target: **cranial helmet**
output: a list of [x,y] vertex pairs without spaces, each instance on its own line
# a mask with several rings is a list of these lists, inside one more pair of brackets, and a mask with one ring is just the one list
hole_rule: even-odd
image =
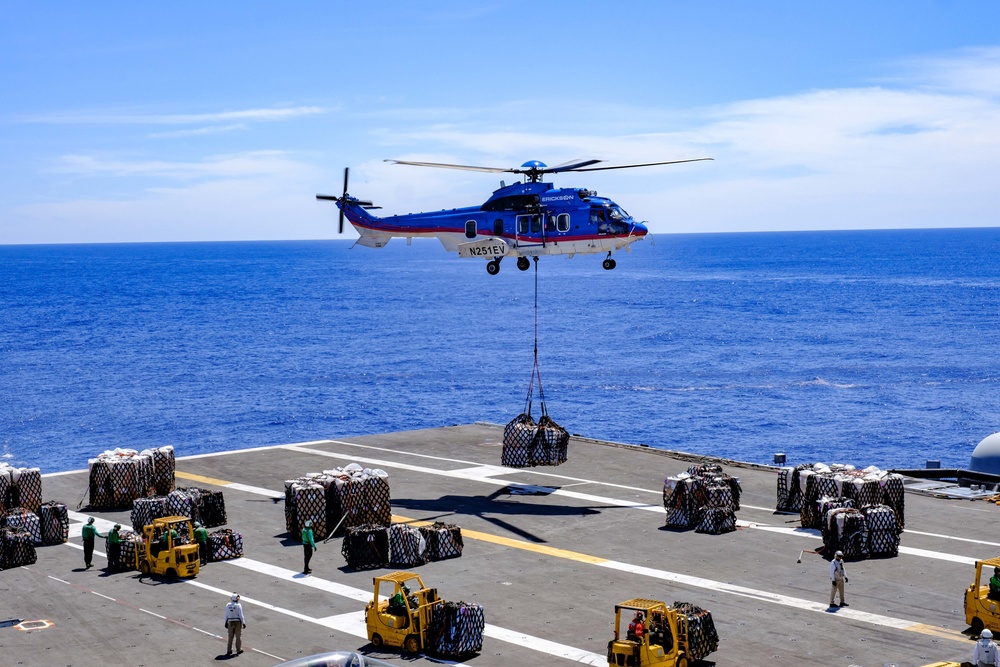
[[843,552],[838,550],[835,554],[835,557],[843,557]]
[[201,527],[202,524],[198,521],[195,521],[194,523],[194,527],[198,528]]
[[95,520],[94,517],[89,517],[87,523],[89,524],[93,524]]
[[240,597],[237,593],[234,592],[231,597],[231,601],[234,602],[238,601]]
[[114,530],[119,530],[121,527],[121,525],[116,523],[114,526]]
[[992,636],[992,632],[988,629],[984,629],[981,634],[981,638],[991,639],[993,635]]
[[310,527],[312,526],[312,522],[311,520],[307,520],[305,523],[305,527]]

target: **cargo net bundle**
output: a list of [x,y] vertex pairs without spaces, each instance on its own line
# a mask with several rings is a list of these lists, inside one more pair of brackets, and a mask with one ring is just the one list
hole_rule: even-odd
[[42,503],[42,480],[39,468],[18,468],[5,463],[0,463],[0,512],[5,512],[18,507],[37,513]]
[[843,552],[846,560],[858,560],[870,557],[886,557],[898,555],[900,532],[893,508],[886,505],[868,505],[861,509],[854,508],[852,499],[840,498],[838,499],[824,499],[821,504],[825,511],[822,532],[825,553],[833,555],[838,550]]
[[777,484],[777,511],[800,512],[802,527],[821,529],[824,517],[819,504],[821,498],[847,498],[852,500],[854,509],[862,509],[870,505],[885,505],[893,509],[899,532],[904,529],[904,488],[902,475],[885,471],[873,466],[860,470],[851,465],[815,463],[779,469]]
[[355,462],[342,468],[326,470],[321,473],[310,473],[300,478],[285,481],[285,513],[286,529],[291,535],[299,536],[306,520],[311,520],[315,539],[324,539],[348,528],[372,524],[387,527],[391,522],[391,505],[388,473],[380,469],[364,468]]
[[[221,526],[227,524],[227,517],[223,492],[200,488],[178,488],[168,494],[164,498],[161,516],[185,516],[194,521],[199,521],[205,528]],[[150,503],[144,511],[155,511],[156,503]],[[132,509],[135,513],[135,504]],[[158,500],[154,495],[153,500]]]
[[735,513],[740,507],[741,488],[738,479],[723,472],[721,466],[714,464],[703,464],[690,467],[687,472],[664,480],[663,499],[666,512],[666,526],[679,529],[695,528],[697,533],[720,534],[737,530]]
[[64,543],[68,541],[69,533],[69,522],[68,509],[66,505],[57,501],[49,501],[42,504],[39,511],[41,530],[42,543],[47,545]]
[[208,560],[214,562],[239,558],[244,555],[242,534],[233,531],[229,529],[222,529],[209,533],[207,542],[208,552]]
[[701,608],[691,603],[674,601],[673,606],[679,613],[687,618],[688,654],[692,660],[700,660],[718,649],[719,637],[710,611]]
[[397,523],[387,526],[366,525],[348,528],[342,542],[342,553],[349,567],[356,569],[368,569],[389,566],[387,565],[410,567],[418,566],[428,562],[461,556],[464,544],[459,526],[436,522],[432,525],[418,527],[403,523]]
[[26,532],[29,535],[33,545],[39,545],[43,544],[41,524],[40,517],[33,512],[24,509],[11,509],[4,515],[0,526],[14,530]]
[[3,527],[0,531],[0,569],[6,569],[34,564],[37,559],[33,538],[28,531],[19,528]]
[[110,538],[106,538],[105,545],[106,552],[108,555],[108,565],[111,570],[119,570],[124,571],[137,570],[136,559],[136,555],[137,551],[141,551],[141,546],[142,538],[132,531],[126,528],[119,529],[119,536],[121,540],[119,555],[117,559],[113,559]]
[[95,509],[125,509],[130,507],[135,499],[158,494],[164,495],[174,490],[175,458],[172,446],[140,451],[134,449],[120,448],[105,451],[97,457],[88,460],[90,508]]
[[434,607],[429,633],[431,641],[431,650],[439,656],[459,658],[481,651],[485,624],[485,617],[483,607],[477,603],[445,602]]

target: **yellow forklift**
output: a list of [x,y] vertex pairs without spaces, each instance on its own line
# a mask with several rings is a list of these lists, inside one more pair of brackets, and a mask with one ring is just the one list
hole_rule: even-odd
[[690,661],[700,659],[710,651],[703,647],[698,651],[692,652],[688,617],[683,613],[661,601],[639,598],[616,604],[614,637],[608,644],[607,656],[609,667],[688,667]]
[[182,516],[170,516],[154,519],[152,523],[143,527],[143,539],[136,549],[136,567],[144,577],[153,574],[171,578],[182,577],[195,577],[200,571],[199,545],[193,540],[193,529],[189,518]]
[[[434,608],[444,603],[439,597],[436,588],[426,588],[419,575],[411,572],[399,571],[372,579],[374,588],[372,601],[367,604],[365,611],[368,639],[376,650],[385,646],[397,647],[414,654],[426,649],[431,645],[428,635],[431,626]],[[391,590],[391,595],[387,600],[380,600],[380,593],[388,594]]]
[[974,582],[965,590],[965,609],[966,623],[970,625],[975,635],[979,635],[984,628],[988,628],[994,633],[1000,632],[1000,590],[991,597],[989,579],[994,575],[994,568],[1000,568],[1000,557],[977,561]]

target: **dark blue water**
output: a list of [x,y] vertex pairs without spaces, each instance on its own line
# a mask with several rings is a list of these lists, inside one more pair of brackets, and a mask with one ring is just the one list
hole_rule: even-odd
[[[115,446],[137,448],[173,444],[179,455],[485,421],[505,423],[522,411],[532,369],[534,276],[505,261],[500,276],[487,276],[482,262],[458,259],[433,242],[350,249],[350,241],[26,246],[0,246],[0,455],[11,464],[55,471],[85,467],[87,458]],[[539,272],[539,359],[548,412],[571,432],[586,436],[763,462],[782,450],[790,462],[833,461],[888,467],[922,467],[928,458],[963,468],[978,440],[1000,429],[1000,229],[659,236],[618,257],[618,269],[604,272],[598,256],[542,259]]]

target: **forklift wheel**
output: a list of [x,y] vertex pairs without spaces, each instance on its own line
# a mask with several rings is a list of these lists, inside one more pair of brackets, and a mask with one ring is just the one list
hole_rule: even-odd
[[404,641],[403,646],[404,650],[411,654],[415,654],[419,652],[420,648],[418,637],[412,634],[406,637]]
[[144,560],[140,562],[139,567],[140,574],[143,576],[149,576],[151,571],[148,561]]
[[688,667],[688,660],[686,656],[682,655],[678,657],[678,658],[675,664],[676,667]]
[[377,633],[372,635],[370,642],[374,648],[379,649],[383,647],[384,643],[383,638]]
[[971,627],[973,634],[977,636],[981,634],[985,626],[983,621],[978,617],[974,617],[971,623]]

